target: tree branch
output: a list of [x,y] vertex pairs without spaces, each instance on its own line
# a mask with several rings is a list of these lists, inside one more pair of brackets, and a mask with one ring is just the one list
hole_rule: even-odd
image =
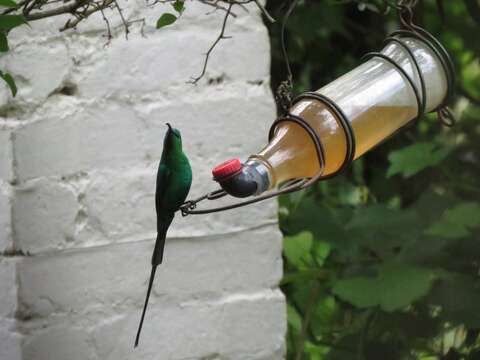
[[188,82],[193,84],[197,84],[200,79],[205,75],[210,55],[214,49],[222,39],[229,39],[230,37],[225,36],[225,32],[228,19],[231,13],[232,8],[234,4],[230,3],[225,14],[223,21],[221,30],[219,35],[211,46],[206,53],[202,71],[199,76],[195,77],[194,77]]
[[[59,30],[62,32],[67,30],[76,28],[78,24],[96,12],[100,12],[106,26],[107,38],[107,45],[112,37],[112,33],[109,20],[103,10],[109,9],[117,11],[121,19],[127,39],[130,31],[129,26],[135,22],[140,22],[144,23],[144,19],[128,20],[124,17],[122,10],[117,0],[20,0],[16,8],[11,8],[1,11],[0,14],[23,15],[27,21],[35,21],[61,15],[69,15],[71,16]],[[260,0],[195,0],[214,9],[214,11],[220,10],[225,12],[219,36],[215,40],[206,53],[201,73],[196,77],[192,77],[189,83],[196,84],[205,75],[211,54],[220,41],[231,37],[225,36],[226,27],[229,17],[237,17],[232,11],[233,6],[237,5],[247,11],[246,5],[253,3],[268,21],[274,22],[275,20],[268,12],[262,4]],[[158,3],[165,4],[174,4],[176,0],[153,0],[152,6]]]

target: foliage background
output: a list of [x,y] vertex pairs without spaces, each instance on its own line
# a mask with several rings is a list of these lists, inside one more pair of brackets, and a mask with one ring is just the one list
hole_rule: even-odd
[[[434,115],[427,115],[417,127],[412,127],[358,160],[347,174],[319,184],[313,189],[283,197],[280,201],[280,222],[284,237],[285,276],[281,286],[288,299],[288,359],[348,359],[383,360],[412,359],[433,360],[480,359],[480,190],[478,186],[480,137],[480,3],[475,0],[420,1],[416,11],[416,21],[435,35],[446,46],[454,60],[458,74],[457,85],[458,97],[454,108],[460,120],[454,129],[444,129]],[[383,13],[381,1],[323,1],[302,1],[288,22],[288,49],[294,70],[295,92],[317,89],[359,64],[361,55],[381,48],[384,37],[399,26],[394,12]],[[285,77],[284,64],[280,52],[279,23],[270,25],[273,51],[272,78],[273,90]],[[285,12],[286,2],[269,1],[268,9],[277,20]]]

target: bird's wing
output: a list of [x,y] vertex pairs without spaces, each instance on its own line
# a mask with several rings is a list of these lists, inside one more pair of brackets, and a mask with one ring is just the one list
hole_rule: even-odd
[[168,186],[170,175],[170,171],[165,164],[160,163],[157,174],[156,185],[155,201],[157,216],[161,210],[165,192]]

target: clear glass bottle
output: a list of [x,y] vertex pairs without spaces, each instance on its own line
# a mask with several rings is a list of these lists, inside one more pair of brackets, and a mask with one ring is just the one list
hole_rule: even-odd
[[[418,106],[415,94],[409,82],[394,65],[381,58],[375,57],[366,62],[317,91],[331,99],[340,107],[350,122],[354,132],[356,144],[354,160],[380,143],[417,116]],[[286,121],[278,124],[268,145],[257,154],[252,155],[237,173],[243,172],[256,182],[256,194],[275,187],[287,180],[313,176],[320,170],[315,148],[312,140],[306,131],[298,124]],[[294,115],[298,115],[308,122],[320,137],[325,152],[325,164],[324,175],[335,173],[341,166],[346,156],[347,146],[345,134],[339,122],[326,106],[314,98],[298,101],[289,111]],[[422,41],[412,38],[404,38],[403,42],[412,50],[423,76],[426,88],[426,112],[433,110],[443,102],[447,93],[447,76],[436,54]],[[405,49],[395,42],[389,42],[381,52],[401,66],[421,90],[421,83],[414,63]],[[223,185],[222,177],[230,178],[235,174],[221,171],[220,165],[213,171],[215,179]]]

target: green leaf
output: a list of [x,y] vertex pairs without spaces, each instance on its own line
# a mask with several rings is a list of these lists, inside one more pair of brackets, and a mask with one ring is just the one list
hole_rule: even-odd
[[337,304],[337,302],[333,296],[322,296],[318,300],[313,315],[311,324],[312,330],[316,336],[328,336],[335,330],[331,327],[335,319],[340,319],[342,315],[339,307]]
[[9,50],[8,41],[6,35],[2,32],[0,32],[0,52],[7,52]]
[[311,360],[324,360],[325,358],[325,354],[328,353],[328,348],[325,346],[319,346],[307,341],[304,345],[304,350],[308,357],[305,357]]
[[17,3],[11,0],[0,0],[0,6],[3,7],[11,8],[15,8],[17,7]]
[[177,19],[178,18],[174,15],[170,13],[164,13],[158,20],[156,26],[157,29],[173,24]]
[[425,233],[429,235],[455,239],[466,237],[470,234],[469,229],[480,226],[480,205],[473,202],[465,202],[445,211],[441,219],[428,228]]
[[437,275],[433,270],[404,264],[386,264],[380,268],[377,277],[355,277],[337,281],[333,288],[333,293],[342,299],[360,308],[367,308],[379,306],[382,310],[390,312],[404,308],[428,293]]
[[414,212],[410,210],[396,210],[390,209],[384,205],[374,205],[366,207],[359,207],[351,220],[345,227],[348,231],[349,237],[355,240],[356,243],[365,247],[372,251],[381,258],[391,257],[402,247],[408,244],[416,238],[419,229],[418,218]]
[[433,236],[443,237],[449,239],[457,239],[465,237],[469,235],[470,233],[467,228],[466,228],[460,224],[451,223],[443,221],[434,224],[425,231],[425,234]]
[[302,321],[301,317],[293,306],[289,305],[287,305],[287,321],[290,326],[297,331],[300,331],[302,327]]
[[342,209],[331,209],[309,197],[307,197],[299,203],[295,210],[291,212],[290,216],[282,224],[282,228],[289,234],[295,234],[307,230],[311,232],[316,241],[323,241],[328,243],[335,248],[342,247],[351,252],[352,246],[346,245],[346,234],[343,228],[343,224],[337,223],[336,215],[336,211],[342,211]]
[[447,210],[445,213],[445,219],[451,223],[455,223],[471,228],[476,227],[480,225],[480,204],[473,202],[466,202],[456,206],[452,209]]
[[308,264],[312,262],[312,258],[311,249],[312,251],[313,238],[311,232],[305,231],[293,236],[287,236],[284,238],[283,247],[284,254],[290,263],[300,268],[305,268]]
[[427,226],[437,221],[441,218],[446,210],[452,207],[452,205],[456,204],[460,201],[456,197],[449,194],[439,194],[433,191],[427,191],[422,193],[418,199],[413,206],[414,211],[417,215],[417,221],[421,223],[425,226]]
[[183,0],[176,0],[172,5],[176,12],[177,11],[180,15],[185,9],[185,4]]
[[332,247],[329,243],[322,241],[315,241],[313,245],[313,254],[316,261],[319,266],[322,266],[330,254],[331,252]]
[[399,174],[407,178],[414,175],[428,167],[436,166],[443,160],[446,158],[450,151],[448,147],[438,148],[434,143],[417,143],[399,150],[391,152],[388,157],[390,162],[390,166],[387,172],[387,177],[390,177],[394,175]]
[[0,15],[0,29],[5,30],[10,30],[14,28],[27,23],[26,19],[21,15]]
[[14,80],[12,76],[8,73],[4,73],[0,71],[0,77],[6,82],[10,89],[13,97],[15,97],[17,93],[17,88]]

